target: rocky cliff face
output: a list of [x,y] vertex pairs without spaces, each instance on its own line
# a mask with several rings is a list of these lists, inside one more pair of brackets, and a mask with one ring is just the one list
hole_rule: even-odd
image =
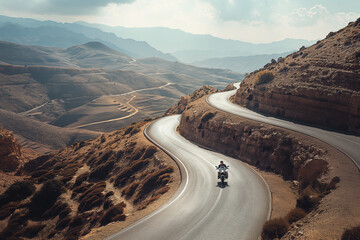
[[263,68],[248,75],[243,82],[234,99],[235,103],[245,106],[256,111],[268,113],[282,117],[346,131],[360,133],[360,34],[360,18],[355,22],[351,23],[346,27],[336,32],[332,32],[323,40],[308,48],[303,47],[298,51],[284,58],[274,60]]
[[17,142],[12,132],[0,127],[0,170],[8,172],[13,171],[15,171],[21,163],[22,161],[22,157],[20,149],[20,147]]
[[206,104],[204,98],[191,104],[183,114],[180,124],[180,134],[190,140],[211,148],[228,155],[242,160],[261,169],[271,171],[280,174],[286,179],[294,179],[299,180],[305,186],[319,177],[327,169],[326,154],[325,150],[301,141],[294,135],[282,129],[268,125],[250,121],[236,116],[227,115],[217,111]]

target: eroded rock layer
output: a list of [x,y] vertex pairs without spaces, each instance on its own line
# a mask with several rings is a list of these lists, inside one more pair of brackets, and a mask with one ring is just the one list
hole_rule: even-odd
[[268,125],[250,121],[236,116],[229,116],[225,114],[220,114],[213,108],[205,104],[204,98],[191,104],[183,113],[180,124],[180,134],[192,141],[211,148],[228,155],[242,160],[261,169],[272,171],[281,175],[286,179],[297,179],[305,185],[317,179],[327,169],[326,154],[325,150],[315,146],[304,143],[288,132],[282,129]]

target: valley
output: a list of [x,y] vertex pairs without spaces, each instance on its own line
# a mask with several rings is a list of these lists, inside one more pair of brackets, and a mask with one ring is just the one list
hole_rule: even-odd
[[[75,129],[91,130],[93,134],[112,131],[143,119],[148,118],[158,117],[177,101],[179,97],[186,94],[203,85],[210,84],[220,88],[225,87],[228,83],[242,79],[242,75],[230,72],[226,70],[199,68],[179,63],[153,58],[136,60],[97,42],[92,42],[66,49],[19,45],[1,41],[0,48],[5,50],[0,53],[0,61],[7,63],[0,65],[0,109],[12,112],[24,121],[35,120],[51,126],[66,128],[74,132],[79,131]],[[26,138],[31,146],[38,140],[25,134],[19,125],[9,124],[0,118],[0,122],[8,129],[23,137],[21,143],[27,145]],[[47,147],[41,149],[55,149],[53,142],[47,142]]]
[[[360,208],[356,199],[360,198],[359,106],[360,54],[359,50],[360,18],[316,42],[298,39],[286,39],[269,43],[250,43],[202,34],[194,34],[164,27],[128,28],[82,22],[70,23],[0,16],[0,239],[167,239],[261,239],[265,240],[288,239],[328,239],[357,240],[360,229]],[[217,166],[221,160],[229,166],[224,185],[217,174]],[[170,38],[164,43],[163,35]]]

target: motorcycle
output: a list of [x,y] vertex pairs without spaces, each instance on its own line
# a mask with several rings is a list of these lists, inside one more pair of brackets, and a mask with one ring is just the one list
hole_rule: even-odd
[[215,166],[217,170],[218,174],[218,179],[222,180],[221,181],[221,187],[226,187],[224,186],[228,184],[224,181],[229,178],[228,177],[229,166],[220,166],[222,167]]

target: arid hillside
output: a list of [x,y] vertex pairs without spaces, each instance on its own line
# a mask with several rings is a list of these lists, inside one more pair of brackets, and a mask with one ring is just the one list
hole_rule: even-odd
[[[147,122],[140,122],[117,131],[102,135],[92,140],[80,142],[59,150],[52,154],[40,156],[21,165],[16,172],[17,181],[5,190],[1,190],[0,201],[0,239],[30,238],[43,239],[77,239],[81,236],[89,237],[89,239],[101,239],[117,231],[152,211],[171,196],[176,190],[179,183],[179,171],[174,161],[156,147],[146,140],[142,132]],[[1,129],[0,141],[5,142],[3,135],[10,135]],[[19,146],[12,150],[14,156],[19,153]],[[15,164],[19,166],[19,159],[13,159]],[[13,144],[8,141],[9,150]]]
[[303,47],[298,51],[284,58],[280,58],[266,65],[261,69],[253,72],[246,77],[236,95],[234,102],[247,107],[256,111],[272,114],[281,117],[318,125],[328,128],[360,133],[360,26],[360,17],[356,22],[352,22],[346,27],[336,32],[330,32],[326,38],[307,48]]
[[[63,128],[79,128],[101,132],[110,132],[146,118],[160,116],[182,96],[203,85],[210,84],[216,87],[221,88],[232,82],[242,80],[242,75],[223,70],[200,68],[155,58],[143,59],[133,59],[98,42],[91,42],[65,49],[22,45],[6,42],[0,42],[0,110],[0,116],[0,123],[8,129],[14,132],[19,139],[21,144],[38,149],[42,148],[41,152],[45,152],[49,149],[56,149],[72,142],[89,139],[76,129],[59,131],[54,128],[45,142],[37,136],[42,134],[28,134],[39,129],[39,133],[43,133],[43,129],[32,127],[28,124],[30,119]],[[11,112],[16,114],[16,122],[26,122],[26,124],[16,124],[12,121],[8,121]],[[52,136],[58,135],[58,140]],[[47,125],[44,129],[50,130]]]

